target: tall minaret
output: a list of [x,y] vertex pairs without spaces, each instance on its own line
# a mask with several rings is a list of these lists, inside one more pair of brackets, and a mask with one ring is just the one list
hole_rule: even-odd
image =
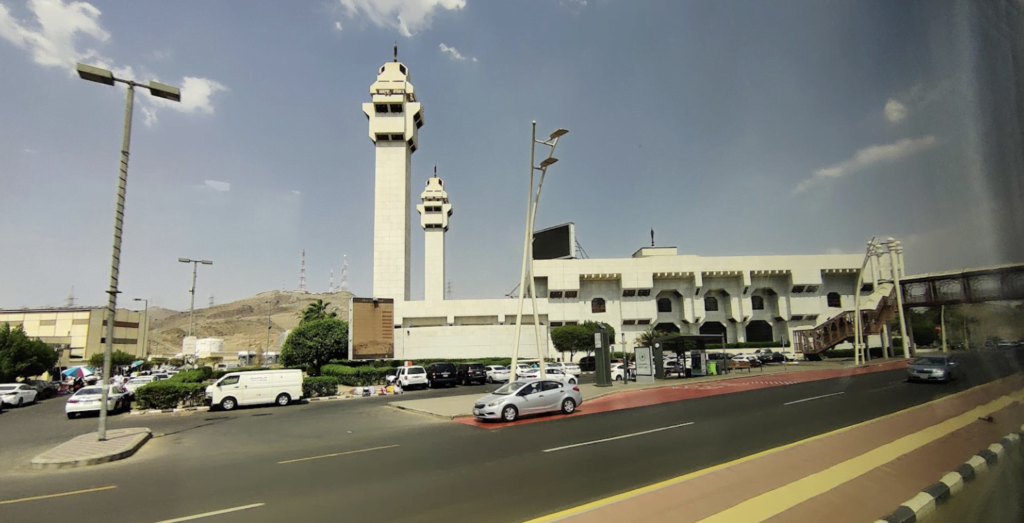
[[411,155],[418,149],[418,130],[423,124],[423,109],[416,99],[413,85],[409,81],[409,72],[406,66],[398,61],[396,44],[394,61],[380,66],[377,81],[370,86],[372,102],[363,104],[363,110],[369,120],[369,136],[375,145],[376,155],[375,182],[373,297],[394,299],[398,302],[408,301],[410,293]]
[[427,180],[425,188],[421,195],[422,203],[416,207],[421,215],[421,225],[424,230],[424,301],[437,301],[444,300],[445,270],[445,241],[444,237],[449,225],[449,219],[453,211],[441,179],[437,177],[435,164],[433,176]]

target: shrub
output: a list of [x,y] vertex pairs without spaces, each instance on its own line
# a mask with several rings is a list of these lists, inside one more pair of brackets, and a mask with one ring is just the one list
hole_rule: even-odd
[[181,406],[194,406],[203,404],[205,400],[205,386],[200,383],[177,382],[169,380],[161,380],[144,385],[135,391],[135,400],[139,408],[146,409],[167,409]]
[[392,370],[388,367],[378,367],[368,366],[352,367],[343,365],[332,364],[321,367],[321,374],[325,376],[331,376],[337,378],[341,385],[350,386],[366,386],[384,384],[389,370]]
[[202,383],[212,378],[214,374],[213,368],[207,367],[201,367],[199,368],[180,372],[171,377],[168,381],[172,381],[184,383]]
[[306,377],[303,381],[303,396],[308,398],[311,397],[324,397],[337,395],[338,391],[339,382],[338,378],[331,376],[323,376],[319,377]]

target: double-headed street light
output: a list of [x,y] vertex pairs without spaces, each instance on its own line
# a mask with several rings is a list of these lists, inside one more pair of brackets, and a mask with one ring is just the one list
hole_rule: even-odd
[[[512,358],[510,373],[510,382],[514,381],[518,372],[517,365],[521,332],[522,316],[524,297],[527,287],[526,275],[529,271],[529,279],[528,286],[533,308],[533,319],[541,376],[545,373],[544,351],[541,347],[541,340],[534,279],[532,234],[537,206],[547,169],[559,160],[553,156],[560,137],[568,133],[566,129],[560,128],[551,133],[548,139],[539,141],[536,137],[536,121],[532,121],[532,128],[529,184],[526,226],[524,240],[523,259],[521,272]],[[535,162],[535,148],[537,144],[549,146],[549,155],[537,166]],[[536,193],[534,195],[534,172],[539,170],[541,174]]]
[[195,288],[197,272],[197,264],[211,265],[214,263],[210,260],[195,260],[187,258],[179,258],[178,261],[182,263],[193,263],[192,282],[189,291],[191,296],[190,303],[189,328],[189,337],[194,336],[194,325],[193,321],[194,315],[194,304]]
[[[103,379],[101,390],[101,399],[103,406],[107,405],[116,310],[116,300],[118,292],[119,265],[121,249],[123,225],[131,127],[135,86],[147,88],[153,96],[173,101],[180,102],[180,90],[176,87],[152,81],[147,85],[138,83],[132,80],[117,78],[109,70],[78,63],[75,68],[82,79],[113,86],[115,82],[126,84],[127,88],[117,198],[115,214],[113,250],[110,280],[108,291],[108,305],[104,352]],[[106,408],[100,408],[98,439],[103,442],[106,438]]]

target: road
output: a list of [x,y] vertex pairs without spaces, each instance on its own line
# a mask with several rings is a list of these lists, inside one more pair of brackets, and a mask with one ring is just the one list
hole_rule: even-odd
[[[515,522],[537,517],[910,407],[1021,370],[1024,361],[1019,352],[987,352],[962,355],[966,378],[945,385],[905,383],[900,370],[704,398],[635,409],[573,417],[492,430],[485,430],[390,409],[372,399],[317,403],[293,406],[134,419],[116,418],[111,426],[150,426],[158,435],[131,459],[97,467],[58,471],[10,469],[0,472],[0,501],[111,486],[116,488],[42,500],[0,504],[0,521],[16,521],[75,514],[77,522],[155,522],[257,504],[261,506],[209,517],[217,523],[283,521],[301,514],[304,521],[372,521],[397,518],[405,522]],[[665,430],[604,442],[596,441],[656,429]],[[7,463],[10,455],[2,453],[0,462]]]

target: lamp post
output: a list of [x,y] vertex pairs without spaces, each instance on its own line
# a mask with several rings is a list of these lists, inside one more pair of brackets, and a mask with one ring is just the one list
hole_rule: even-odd
[[[544,354],[540,345],[540,331],[535,288],[535,283],[532,254],[532,230],[536,214],[536,210],[547,169],[559,160],[553,156],[560,137],[568,133],[566,129],[560,128],[551,133],[547,140],[537,140],[536,135],[536,121],[532,121],[532,127],[529,184],[523,254],[516,320],[510,376],[510,382],[514,381],[518,372],[517,363],[519,352],[524,294],[527,288],[526,276],[528,270],[530,278],[528,283],[533,309],[534,327],[539,359],[540,375],[545,376],[545,367]],[[535,148],[538,143],[550,147],[548,156],[537,166],[535,162]],[[533,190],[534,174],[538,169],[541,173],[540,180],[535,195]]]
[[145,322],[143,334],[143,353],[144,358],[147,358],[149,354],[148,343],[149,322],[148,311],[148,299],[135,298],[132,300],[136,302],[140,301],[144,302],[145,306],[145,313],[144,311]]
[[108,290],[107,321],[105,336],[103,373],[103,385],[101,389],[101,400],[103,405],[100,409],[98,432],[98,441],[106,441],[106,422],[111,360],[116,312],[116,302],[118,290],[119,269],[123,227],[131,128],[135,86],[147,88],[153,96],[173,101],[180,102],[180,89],[151,80],[147,85],[138,83],[132,80],[117,78],[109,70],[78,63],[76,69],[80,77],[85,80],[112,86],[116,82],[127,85],[126,100],[119,171],[119,180],[115,212],[114,233],[111,270]]
[[197,272],[197,268],[198,264],[211,265],[214,263],[210,260],[194,260],[186,258],[179,258],[178,261],[182,263],[193,263],[192,279],[192,283],[189,291],[191,296],[190,303],[189,328],[189,337],[194,337],[194,325],[193,321],[194,315],[194,305],[195,287]]
[[861,269],[858,273],[858,279],[855,291],[854,324],[854,343],[855,365],[863,363],[865,358],[862,352],[863,336],[862,331],[860,302],[861,290],[864,280],[864,273],[876,247],[874,236],[868,243]]

